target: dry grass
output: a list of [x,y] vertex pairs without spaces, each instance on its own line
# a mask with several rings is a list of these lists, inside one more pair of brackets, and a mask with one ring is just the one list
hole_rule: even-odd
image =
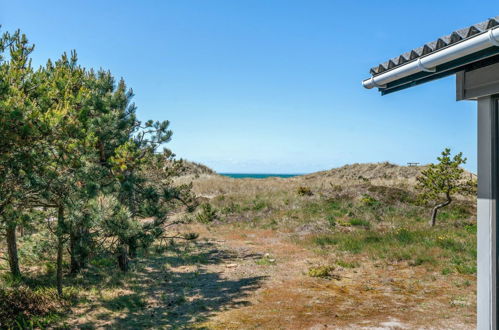
[[[353,164],[338,168],[290,178],[280,178],[274,177],[262,179],[236,179],[210,173],[206,173],[198,175],[187,175],[177,179],[179,183],[194,182],[194,191],[198,196],[213,197],[221,194],[244,195],[251,195],[284,191],[296,191],[301,186],[310,188],[314,192],[319,192],[336,187],[354,186],[366,184],[412,189],[420,172],[427,166],[400,166],[385,162],[381,163]],[[476,177],[476,175],[465,171],[466,176]]]

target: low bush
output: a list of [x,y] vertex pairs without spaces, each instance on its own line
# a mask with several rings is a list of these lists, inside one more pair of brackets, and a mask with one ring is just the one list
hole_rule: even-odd
[[361,199],[362,204],[366,206],[373,207],[375,207],[379,205],[380,204],[378,200],[377,200],[373,197],[365,193]]
[[252,201],[251,209],[254,211],[260,211],[270,207],[268,201],[261,199],[260,199],[257,198]]
[[227,215],[235,213],[239,213],[242,212],[242,208],[240,204],[232,201],[225,206],[221,209],[221,213]]
[[308,269],[307,275],[311,277],[326,278],[334,278],[338,276],[334,274],[333,273],[333,272],[335,268],[332,266],[315,266]]
[[217,219],[218,215],[216,209],[212,207],[210,203],[206,203],[201,205],[201,212],[196,215],[196,218],[198,222],[205,223],[210,223]]
[[297,192],[299,196],[309,196],[313,195],[312,190],[308,187],[303,186],[299,186],[297,189]]
[[45,326],[43,319],[51,314],[56,314],[60,312],[68,306],[68,301],[64,299],[59,298],[55,289],[41,289],[33,290],[25,286],[19,286],[10,288],[0,288],[0,327],[3,328],[36,328]]

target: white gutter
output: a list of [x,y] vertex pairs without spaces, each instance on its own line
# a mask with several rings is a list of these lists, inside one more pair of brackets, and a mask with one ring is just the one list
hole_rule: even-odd
[[423,57],[420,57],[413,61],[385,72],[362,81],[362,85],[369,90],[374,87],[383,88],[389,83],[400,79],[423,71],[430,72],[435,72],[436,66],[440,65],[477,52],[493,46],[499,46],[499,28],[495,28],[473,37],[457,43],[450,46],[429,54]]

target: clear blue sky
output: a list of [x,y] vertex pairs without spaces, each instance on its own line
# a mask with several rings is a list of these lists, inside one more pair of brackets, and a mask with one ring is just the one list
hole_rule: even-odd
[[367,77],[370,67],[450,32],[498,15],[498,1],[389,1],[242,0],[110,1],[0,1],[0,22],[5,30],[21,29],[37,45],[33,60],[37,65],[58,57],[64,51],[76,49],[83,66],[109,69],[118,77],[122,76],[135,91],[139,117],[145,119],[170,120],[174,136],[168,147],[180,157],[204,163],[221,172],[303,173],[340,166],[347,163],[388,161],[401,164],[408,162],[430,163],[445,146],[468,156],[468,169],[476,170],[476,112],[474,102],[455,102],[455,83],[452,77],[382,97],[376,91],[362,89],[360,81]]

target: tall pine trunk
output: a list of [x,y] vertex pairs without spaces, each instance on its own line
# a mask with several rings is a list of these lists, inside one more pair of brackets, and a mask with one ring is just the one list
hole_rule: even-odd
[[16,223],[8,223],[6,230],[6,235],[8,251],[8,259],[11,273],[13,277],[17,278],[21,276],[19,265],[17,245],[16,230]]
[[57,238],[57,262],[56,279],[57,291],[59,296],[62,296],[62,289],[63,271],[62,267],[63,261],[63,250],[64,246],[63,235],[64,229],[63,231],[64,225],[64,209],[63,205],[58,207]]
[[137,240],[136,238],[132,238],[128,240],[128,254],[132,259],[137,257],[137,253],[138,245]]
[[118,263],[119,267],[123,272],[127,272],[129,268],[129,262],[127,245],[123,242],[120,242],[118,247],[117,256]]
[[70,249],[70,274],[74,274],[78,273],[81,269],[81,265],[79,260],[78,251],[79,240],[77,236],[74,232],[74,230],[72,230],[70,234],[70,239],[69,243]]
[[87,249],[84,247],[83,236],[81,232],[77,232],[73,229],[70,234],[70,244],[69,242],[70,248],[70,271],[72,275],[77,273],[86,266],[87,257],[88,257]]

